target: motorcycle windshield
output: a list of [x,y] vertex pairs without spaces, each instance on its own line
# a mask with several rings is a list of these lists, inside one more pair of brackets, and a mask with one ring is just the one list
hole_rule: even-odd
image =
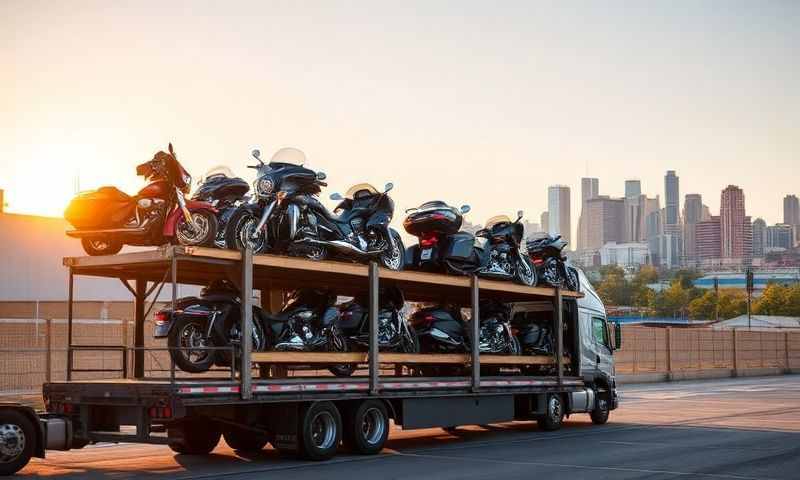
[[486,222],[484,226],[485,229],[490,229],[497,225],[501,223],[511,223],[511,219],[506,215],[497,215],[489,218]]
[[236,178],[236,176],[230,168],[226,166],[219,165],[211,168],[201,176],[199,184],[204,184],[215,179],[229,178]]
[[370,184],[366,183],[361,183],[351,187],[345,194],[345,198],[352,200],[358,198],[369,196],[377,195],[380,193],[375,187]]
[[284,164],[290,164],[299,166],[303,166],[310,169],[311,167],[303,151],[293,147],[286,147],[278,150],[272,157],[269,163]]

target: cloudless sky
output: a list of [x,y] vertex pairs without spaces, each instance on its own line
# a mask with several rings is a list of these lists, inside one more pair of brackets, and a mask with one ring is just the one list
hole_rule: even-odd
[[250,181],[253,172],[245,168],[251,147],[259,147],[267,157],[281,145],[304,149],[312,166],[328,173],[329,194],[361,181],[395,183],[394,199],[403,209],[433,198],[473,205],[472,222],[522,209],[533,222],[546,207],[546,186],[558,183],[572,186],[572,221],[578,223],[580,176],[599,176],[601,194],[622,195],[626,178],[641,178],[644,193],[663,196],[663,174],[673,168],[680,177],[681,195],[698,192],[716,214],[722,188],[733,183],[745,189],[747,212],[773,223],[782,219],[782,196],[800,192],[800,92],[800,1],[599,2],[347,2],[343,1],[161,2],[3,0],[0,4],[0,183],[11,211],[59,215],[74,191],[76,175],[83,190],[110,183],[132,192],[142,185],[133,168],[173,141],[180,159],[196,179],[212,165],[227,164]]

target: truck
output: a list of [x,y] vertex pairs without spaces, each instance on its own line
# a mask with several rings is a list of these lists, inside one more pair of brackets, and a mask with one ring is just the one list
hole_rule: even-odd
[[[531,287],[473,277],[381,269],[375,262],[365,265],[302,259],[196,247],[166,246],[159,249],[97,257],[67,257],[63,262],[69,271],[66,380],[43,384],[44,412],[16,403],[0,403],[0,475],[15,474],[34,457],[44,458],[47,450],[71,450],[102,442],[165,444],[178,454],[208,455],[222,439],[237,452],[257,451],[269,444],[280,452],[311,460],[330,460],[342,446],[359,455],[380,453],[390,433],[390,422],[404,429],[411,429],[534,420],[547,432],[559,429],[565,416],[588,413],[595,424],[607,423],[610,412],[618,407],[613,355],[621,341],[619,325],[612,329],[600,298],[581,272],[579,292],[547,287]],[[240,345],[229,348],[234,361],[229,371],[211,375],[181,375],[171,362],[168,372],[146,372],[144,355],[169,349],[144,347],[148,297],[155,303],[165,285],[172,285],[172,305],[176,302],[178,284],[203,285],[216,278],[227,278],[246,292],[261,291],[262,308],[279,309],[282,289],[333,286],[343,295],[369,292],[370,348],[365,352],[290,352],[252,351],[251,339],[244,335]],[[384,284],[400,287],[409,301],[447,302],[471,309],[471,318],[478,319],[480,298],[493,298],[512,305],[513,316],[533,315],[551,325],[554,338],[553,354],[493,355],[481,354],[475,341],[467,354],[413,354],[380,352],[377,346],[378,294]],[[74,286],[77,275],[121,280],[134,296],[134,345],[85,345],[73,340]],[[77,379],[87,372],[97,375],[99,369],[80,368],[76,358],[88,351],[119,352],[122,362],[112,378]],[[350,363],[364,367],[348,378],[311,374],[286,376],[287,367]],[[423,377],[412,374],[414,365],[459,365],[464,376]],[[242,294],[242,331],[251,331],[253,294]],[[470,325],[472,338],[478,338],[478,321]],[[493,366],[491,375],[482,374],[480,365]]]

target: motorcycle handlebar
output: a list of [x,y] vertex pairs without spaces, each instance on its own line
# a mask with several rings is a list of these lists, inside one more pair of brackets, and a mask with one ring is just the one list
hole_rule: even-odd
[[257,169],[260,167],[257,165],[247,165],[247,168]]

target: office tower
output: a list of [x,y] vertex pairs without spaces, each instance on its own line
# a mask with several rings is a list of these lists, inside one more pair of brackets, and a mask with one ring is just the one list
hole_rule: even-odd
[[624,200],[624,216],[623,242],[643,242],[647,240],[646,218],[652,212],[659,209],[659,201],[658,197],[653,199],[649,198],[645,195],[640,195],[633,197],[626,197]]
[[800,240],[800,202],[796,195],[788,195],[784,197],[783,204],[783,223],[792,226],[794,231],[793,245]]
[[[651,263],[654,265],[659,265],[660,263],[659,238],[662,233],[662,217],[660,208],[654,208],[656,209],[648,213],[645,220],[646,226],[646,237],[651,256]],[[656,197],[656,202],[659,200]]]
[[705,220],[697,223],[695,229],[696,255],[699,261],[715,259],[720,258],[721,248],[720,216],[712,216],[709,220]]
[[[570,232],[571,228],[570,201],[570,188],[565,185],[556,185],[548,188],[548,232],[552,235],[560,235],[568,244],[571,240]],[[565,248],[570,249],[569,245]]]
[[669,170],[664,178],[665,184],[665,211],[664,225],[675,225],[679,224],[679,177],[677,177],[675,171]]
[[588,234],[586,249],[591,249],[598,250],[604,245],[609,242],[622,242],[624,219],[624,200],[620,198],[611,198],[607,196],[598,196],[587,201],[586,212],[586,226]]
[[738,186],[730,185],[722,191],[720,211],[721,247],[721,259],[747,259],[752,258],[752,224],[745,212],[745,199],[743,191]]
[[541,213],[540,218],[540,227],[543,232],[549,232],[549,212],[545,211]]
[[752,227],[753,235],[753,257],[758,258],[765,256],[767,245],[767,226],[765,221],[761,218],[758,218],[753,221]]
[[794,230],[792,225],[786,224],[776,224],[776,225],[766,227],[766,252],[788,250],[792,248],[794,244]]
[[641,184],[640,180],[625,180],[625,198],[638,198],[641,194]]
[[590,199],[597,197],[599,194],[599,179],[586,177],[581,179],[581,209],[578,224],[578,238],[577,247],[579,251],[587,248],[588,236],[588,230],[586,226],[586,202]]
[[702,198],[700,194],[688,194],[685,196],[683,217],[684,222],[683,235],[683,254],[686,265],[693,265],[697,262],[696,247],[696,224],[703,220],[703,209]]

